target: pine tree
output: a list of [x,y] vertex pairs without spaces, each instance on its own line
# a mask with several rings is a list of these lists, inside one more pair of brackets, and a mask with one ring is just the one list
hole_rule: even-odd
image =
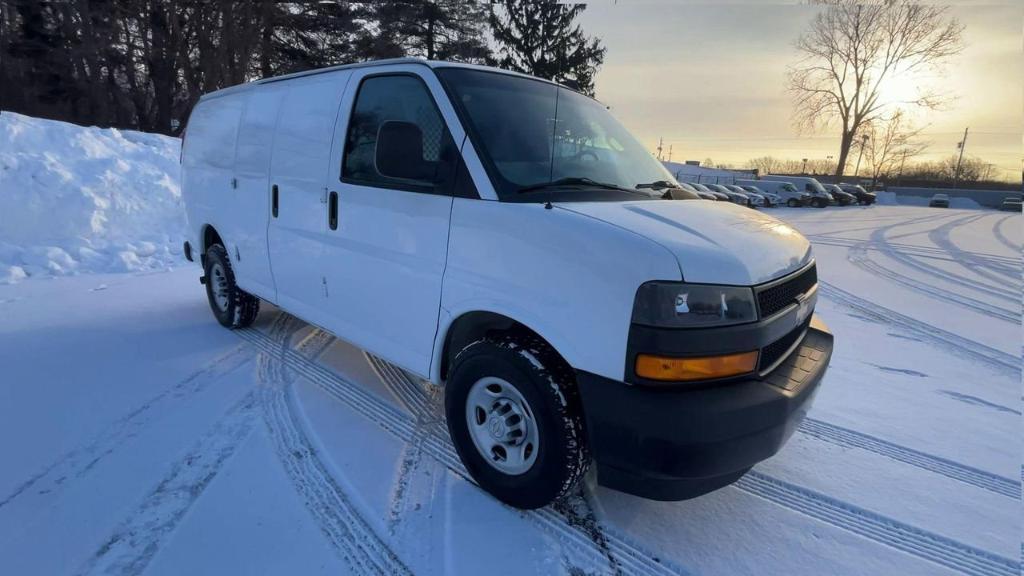
[[475,0],[385,0],[376,3],[375,18],[380,28],[379,40],[389,39],[392,44],[385,55],[393,55],[398,52],[404,55],[422,57],[433,60],[448,60],[475,63],[484,63],[490,54],[486,41],[487,12],[485,5]]
[[566,84],[588,94],[594,94],[594,77],[604,58],[605,49],[597,38],[587,37],[575,20],[587,7],[582,4],[559,4],[553,1],[501,0],[493,4],[490,18],[492,34],[499,47],[500,57],[493,61],[497,66]]

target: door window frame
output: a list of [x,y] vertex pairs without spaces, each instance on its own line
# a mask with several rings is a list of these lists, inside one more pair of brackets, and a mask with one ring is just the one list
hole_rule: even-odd
[[[358,186],[444,196],[452,196],[454,189],[454,180],[461,154],[461,150],[457,143],[447,120],[439,107],[435,98],[429,86],[420,75],[412,72],[402,71],[389,71],[369,74],[360,78],[347,114],[345,129],[342,135],[344,139],[338,169],[339,182]],[[384,77],[411,77],[421,85],[429,99],[432,107],[437,114],[443,125],[447,142],[442,142],[442,151],[438,154],[443,154],[444,145],[450,145],[455,157],[450,168],[452,176],[446,190],[441,190],[434,186],[430,186],[399,182],[383,182],[359,179],[345,176],[344,171],[345,162],[349,149],[349,135],[355,110],[359,102],[360,94],[364,84],[369,80]]]

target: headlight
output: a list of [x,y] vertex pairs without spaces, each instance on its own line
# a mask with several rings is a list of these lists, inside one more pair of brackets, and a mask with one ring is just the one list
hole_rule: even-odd
[[689,284],[674,282],[649,282],[642,285],[637,292],[632,317],[632,322],[652,326],[685,328],[723,326],[757,321],[753,289],[741,287]]

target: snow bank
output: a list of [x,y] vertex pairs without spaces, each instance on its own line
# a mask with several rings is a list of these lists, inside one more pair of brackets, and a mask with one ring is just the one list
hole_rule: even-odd
[[125,272],[166,268],[181,260],[180,245],[185,229],[185,215],[179,187],[179,139],[137,132],[81,126],[2,112],[0,116],[0,283],[15,283],[27,277],[95,272]]
[[[928,206],[931,197],[919,196],[915,196],[885,191],[878,191],[876,201],[880,205],[895,205]],[[970,198],[950,196],[950,207],[960,209],[982,209],[983,207],[977,202]]]

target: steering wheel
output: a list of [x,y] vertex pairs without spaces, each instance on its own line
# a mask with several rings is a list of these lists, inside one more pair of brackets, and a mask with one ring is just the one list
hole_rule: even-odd
[[588,161],[593,162],[599,162],[599,157],[593,152],[584,150],[578,153],[574,156],[574,160],[583,161],[584,159],[589,157]]

